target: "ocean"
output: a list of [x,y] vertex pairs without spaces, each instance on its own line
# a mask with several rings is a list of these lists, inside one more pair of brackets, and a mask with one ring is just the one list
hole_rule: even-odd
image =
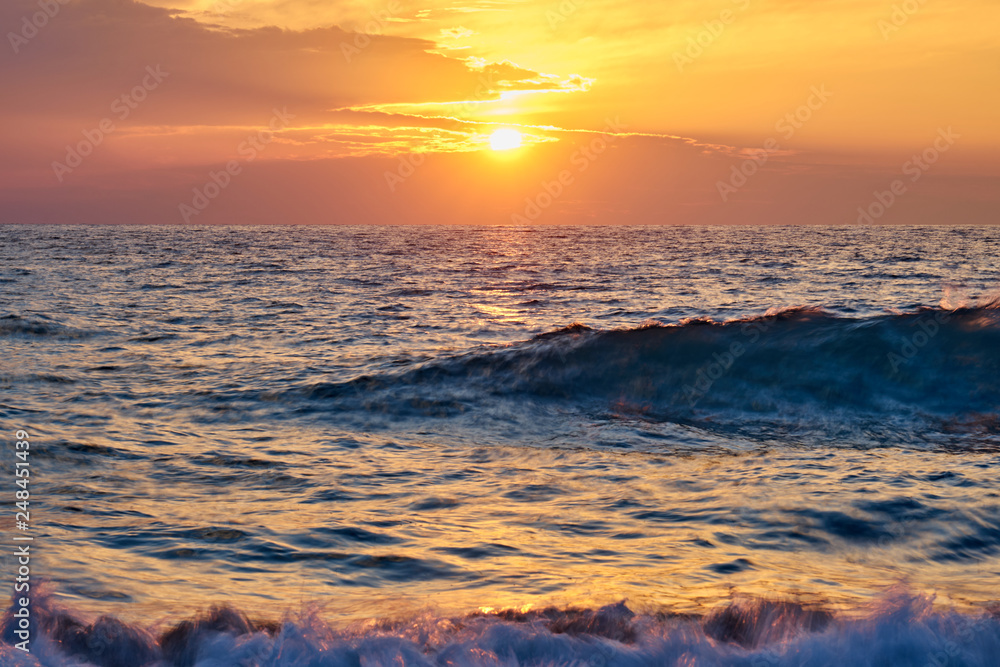
[[[1000,227],[469,227],[280,226],[0,226],[0,421],[4,435],[4,590],[16,583],[18,545],[30,544],[30,653],[19,649],[18,592],[3,619],[0,666],[644,665],[777,667],[787,665],[1000,666]],[[15,473],[30,468],[30,523],[15,520]]]

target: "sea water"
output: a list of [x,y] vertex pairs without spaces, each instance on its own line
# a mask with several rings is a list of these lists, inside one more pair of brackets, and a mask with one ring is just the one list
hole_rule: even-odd
[[[1000,665],[1000,308],[1000,229],[988,227],[290,227],[4,226],[0,228],[0,410],[9,511],[3,513],[5,590],[12,590],[17,568],[13,536],[31,536],[31,654],[16,649],[16,599],[4,618],[2,665],[962,665]],[[30,529],[15,525],[15,432],[30,435]]]

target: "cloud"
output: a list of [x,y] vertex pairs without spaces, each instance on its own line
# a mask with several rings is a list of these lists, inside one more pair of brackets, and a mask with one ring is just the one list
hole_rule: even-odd
[[462,26],[456,26],[458,27],[441,28],[439,32],[440,36],[445,39],[457,40],[469,37],[475,35],[475,32]]
[[[69,0],[64,6],[50,0],[59,9],[39,30],[0,58],[0,75],[5,83],[4,127],[19,129],[7,142],[0,157],[17,157],[21,180],[27,172],[46,179],[52,161],[106,118],[115,121],[115,130],[90,162],[97,166],[118,157],[120,164],[142,164],[144,151],[154,164],[202,161],[218,147],[221,159],[248,132],[266,121],[274,108],[289,109],[302,146],[309,142],[302,134],[315,127],[318,141],[327,142],[334,131],[350,132],[334,110],[354,106],[500,99],[502,94],[521,91],[576,90],[585,86],[579,76],[565,81],[509,63],[472,62],[433,52],[437,44],[425,39],[356,33],[335,26],[296,31],[269,27],[252,29],[224,28],[202,23],[175,11],[126,0]],[[39,9],[37,0],[6,0],[0,11],[0,25],[12,27],[13,33]],[[164,73],[162,84],[142,96],[121,119],[120,100],[143,83],[149,67]],[[401,150],[398,131],[386,134],[386,149]],[[377,139],[377,131],[368,128],[357,131]],[[290,155],[275,149],[267,157]],[[417,141],[425,134],[417,132],[408,138]],[[433,144],[448,133],[442,128]],[[13,168],[5,158],[5,173]]]
[[[17,54],[7,53],[0,67],[11,92],[38,113],[61,115],[97,103],[133,84],[136,76],[148,65],[160,65],[172,74],[168,101],[160,101],[149,113],[174,123],[233,122],[234,118],[252,118],[257,109],[281,104],[294,105],[302,114],[318,114],[329,108],[369,102],[450,100],[467,96],[480,84],[480,77],[462,61],[429,52],[436,44],[420,39],[353,33],[334,27],[295,31],[267,28],[249,30],[213,28],[170,11],[126,0],[84,0],[68,4]],[[38,9],[34,1],[6,0],[0,13],[2,25],[15,25]],[[507,88],[531,74],[506,63],[488,67],[501,73]]]
[[[680,42],[660,39],[639,10],[616,9],[634,30],[611,30],[609,5],[585,5],[554,33],[539,4],[482,3],[434,8],[446,25],[410,13],[389,25],[407,35],[370,34],[299,21],[300,29],[199,22],[211,2],[180,0],[192,13],[124,0],[3,0],[0,17],[7,43],[0,50],[5,105],[0,110],[0,221],[177,222],[177,204],[192,199],[192,190],[233,159],[243,160],[240,174],[198,222],[505,222],[561,170],[576,169],[573,154],[598,140],[606,119],[620,116],[630,129],[609,137],[607,151],[577,174],[574,187],[547,212],[545,221],[688,222],[851,221],[852,209],[893,176],[897,161],[872,176],[847,157],[823,172],[799,153],[776,153],[751,183],[722,206],[716,188],[788,111],[794,111],[815,80],[791,74],[840,61],[784,55],[780,69],[766,69],[732,53],[778,56],[781,44],[750,31],[753,21],[782,17],[771,13],[735,26],[689,77],[670,67],[669,54]],[[981,78],[956,58],[939,62],[936,77],[955,81],[955,94],[924,99],[924,64],[852,78],[837,89],[837,105],[860,107],[873,133],[888,126],[871,119],[873,103],[898,93],[891,121],[919,138],[939,121],[961,127],[974,149],[978,128],[993,121],[988,93],[979,106],[967,104],[959,88]],[[930,204],[916,195],[894,210],[919,216],[972,196],[945,179],[958,150],[921,185],[940,184]],[[517,125],[528,141],[519,161],[480,150],[497,124]],[[832,106],[799,136],[855,137],[861,125]],[[475,31],[478,55],[422,38],[459,23]],[[426,164],[395,190],[387,190],[385,175],[402,169],[409,154],[428,156]],[[997,211],[996,194],[976,181],[977,209],[969,208],[971,222]],[[239,1],[228,17],[260,6],[297,8],[300,18],[318,4],[304,0],[282,4]],[[78,146],[87,151],[79,166],[58,176],[53,163],[67,163]],[[361,28],[371,13],[359,4],[345,3]],[[963,108],[962,115],[926,111],[930,103]],[[58,9],[29,30],[41,4]],[[988,42],[978,68],[988,69],[996,48]],[[500,12],[509,10],[511,19],[487,35]],[[692,18],[705,15],[701,4],[683,3]],[[277,110],[288,115],[289,123],[268,128]],[[519,20],[533,11],[536,27],[528,31]],[[259,150],[243,150],[255,137],[268,139]],[[774,27],[769,34],[803,36]]]

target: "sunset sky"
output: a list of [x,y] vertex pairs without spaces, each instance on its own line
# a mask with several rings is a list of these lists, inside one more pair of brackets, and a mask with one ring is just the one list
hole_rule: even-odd
[[[705,224],[996,223],[1000,212],[1000,5],[993,0],[874,2],[870,0],[673,0],[662,2],[456,0],[348,2],[301,0],[4,0],[0,13],[5,39],[0,65],[3,84],[0,223],[364,223]],[[496,151],[489,138],[501,127],[519,132],[521,147]]]

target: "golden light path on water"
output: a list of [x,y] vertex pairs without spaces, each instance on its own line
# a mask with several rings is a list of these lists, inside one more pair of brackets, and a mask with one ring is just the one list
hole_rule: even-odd
[[[402,444],[374,439],[332,441],[287,428],[265,449],[239,445],[222,456],[200,436],[144,464],[117,463],[112,470],[81,475],[74,489],[49,487],[54,497],[85,491],[94,498],[87,508],[54,506],[47,514],[45,569],[74,607],[99,613],[122,612],[153,622],[167,612],[195,612],[223,600],[263,617],[320,603],[328,617],[344,620],[413,614],[426,609],[460,614],[483,606],[601,605],[627,599],[631,609],[703,613],[733,594],[783,597],[834,607],[853,608],[900,580],[919,590],[945,590],[938,603],[966,607],[991,599],[967,562],[937,563],[928,558],[933,540],[908,535],[918,521],[879,522],[878,505],[899,503],[901,496],[945,510],[966,503],[963,487],[931,482],[954,470],[966,480],[996,455],[960,461],[947,454],[900,451],[755,452],[726,455],[663,456],[641,453],[485,447],[466,452],[434,444]],[[207,496],[198,478],[221,467],[244,470],[253,482],[233,480]],[[866,511],[825,514],[821,508],[848,505],[856,493],[864,493]],[[211,434],[215,444],[250,435],[237,429]],[[107,536],[82,544],[74,538],[80,532]],[[323,494],[302,493],[303,486],[321,487]],[[863,530],[850,536],[852,520]]]

